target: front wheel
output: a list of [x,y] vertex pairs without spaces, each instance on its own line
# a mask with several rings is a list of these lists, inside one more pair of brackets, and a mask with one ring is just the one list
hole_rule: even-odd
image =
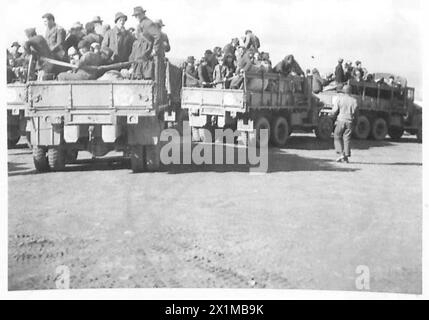
[[285,117],[279,116],[281,117],[276,118],[273,125],[271,138],[274,145],[280,148],[285,146],[289,137],[289,126],[288,122]]
[[383,119],[383,118],[379,118],[375,120],[372,126],[372,130],[371,134],[374,139],[378,141],[381,141],[385,139],[388,132],[388,128],[386,120]]
[[367,140],[371,132],[371,127],[370,122],[367,116],[363,115],[360,115],[357,119],[356,125],[354,129],[354,134],[356,138],[360,140]]

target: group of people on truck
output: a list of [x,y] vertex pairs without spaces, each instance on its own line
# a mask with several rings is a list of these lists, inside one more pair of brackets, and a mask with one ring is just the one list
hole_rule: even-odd
[[93,80],[101,77],[106,69],[97,68],[101,66],[114,65],[113,69],[117,72],[122,69],[121,74],[131,79],[154,79],[155,61],[163,61],[166,52],[170,52],[170,45],[168,37],[162,30],[164,26],[162,20],[151,21],[146,15],[146,11],[141,7],[135,7],[132,15],[136,18],[138,24],[136,28],[125,28],[128,16],[121,12],[115,13],[113,29],[108,25],[103,24],[103,20],[98,15],[84,26],[79,22],[74,23],[68,32],[56,24],[54,14],[48,13],[42,16],[46,29],[45,36],[38,35],[35,28],[29,28],[25,30],[27,40],[22,47],[15,41],[7,54],[8,82],[19,81],[25,82],[28,74],[28,68],[31,60],[36,71],[30,75],[30,80],[54,80]]
[[226,44],[223,49],[217,46],[213,50],[207,49],[200,60],[196,60],[194,56],[189,56],[183,66],[184,74],[184,86],[189,87],[217,88],[232,89],[240,89],[243,85],[243,75],[245,72],[252,71],[276,72],[284,75],[294,74],[300,76],[304,76],[304,72],[296,61],[293,55],[289,55],[273,67],[269,53],[260,51],[261,44],[259,39],[251,30],[247,30],[242,38],[233,38],[230,43]]

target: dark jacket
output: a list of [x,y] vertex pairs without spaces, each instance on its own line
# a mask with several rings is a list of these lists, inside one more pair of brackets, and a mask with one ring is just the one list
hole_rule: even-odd
[[196,70],[195,66],[188,65],[185,67],[184,82],[184,86],[187,87],[198,87],[199,83],[198,76],[198,70]]
[[160,55],[160,47],[162,43],[161,41],[162,35],[161,37],[161,32],[157,26],[153,23],[153,21],[146,17],[138,24],[136,31],[137,37],[138,38],[142,38],[146,41],[150,43],[156,55]]
[[134,62],[132,66],[133,72],[133,78],[138,79],[153,79],[154,75],[154,64],[153,60],[151,56],[152,52],[152,44],[141,37],[134,41],[134,42],[129,60],[130,62]]
[[37,60],[36,69],[39,70],[43,70],[46,72],[51,73],[55,66],[49,63],[43,62],[38,57],[44,57],[53,59],[54,57],[45,38],[41,35],[37,35],[30,38],[25,42],[23,47],[27,54],[34,54]]
[[129,58],[132,51],[134,40],[134,36],[130,32],[125,29],[121,30],[116,26],[107,32],[102,42],[101,48],[110,48],[113,52],[113,58],[112,56],[114,62],[128,62]]
[[227,44],[224,48],[223,51],[223,52],[225,56],[229,54],[233,55],[235,60],[235,56],[236,48],[232,43]]
[[101,35],[94,33],[89,33],[83,37],[83,40],[86,41],[91,44],[96,43],[102,44],[103,38]]
[[287,56],[287,57],[277,64],[273,69],[275,72],[283,74],[284,76],[288,76],[292,71],[298,75],[304,75],[303,71],[294,58],[291,64],[288,61],[290,56]]
[[64,57],[65,53],[63,46],[66,37],[66,33],[64,29],[56,25],[55,25],[50,29],[48,28],[46,29],[45,38],[51,51],[52,52],[60,57]]
[[171,48],[170,46],[169,39],[166,33],[161,33],[161,43],[159,52],[159,56],[161,57],[165,57],[165,53],[166,53],[170,52]]
[[238,73],[242,70],[245,72],[249,71],[253,64],[248,54],[249,53],[244,53],[244,55],[238,58],[236,72]]
[[335,70],[335,81],[338,83],[344,83],[345,81],[345,77],[344,70],[342,66],[342,64],[338,64]]
[[[200,83],[201,86],[207,87],[211,87],[212,86],[208,84],[213,82],[213,71],[210,67],[209,65],[200,65],[198,69],[198,76]],[[204,82],[207,84],[203,85],[203,83]]]
[[328,83],[328,81],[322,78],[318,72],[317,73],[313,73],[313,78],[312,83],[313,89],[313,93],[317,94],[318,93],[322,92],[325,85],[326,86]]

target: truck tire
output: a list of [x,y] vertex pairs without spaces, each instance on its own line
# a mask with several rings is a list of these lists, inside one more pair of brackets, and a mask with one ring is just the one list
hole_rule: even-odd
[[37,146],[33,148],[33,160],[35,167],[38,172],[45,172],[49,171],[49,164],[45,148]]
[[354,134],[356,138],[360,140],[367,140],[371,132],[371,127],[370,122],[367,116],[363,115],[359,115],[357,119],[355,128],[354,129]]
[[59,171],[64,170],[65,166],[65,152],[59,147],[53,147],[48,149],[48,160],[49,166],[52,171]]
[[154,172],[159,171],[160,167],[160,149],[159,145],[148,145],[144,147],[145,151],[144,153],[145,159],[145,169],[150,172]]
[[334,128],[333,120],[326,116],[324,116],[319,118],[318,126],[315,130],[315,134],[318,139],[325,141],[329,140],[332,136],[332,135]]
[[372,127],[371,136],[377,141],[381,141],[385,139],[388,132],[388,128],[386,120],[385,120],[382,118],[378,118],[373,122]]
[[256,120],[254,134],[255,132],[256,138],[256,145],[259,147],[264,147],[268,145],[268,141],[266,143],[262,144],[261,143],[260,135],[260,131],[265,129],[268,130],[268,140],[270,139],[271,132],[271,128],[269,120],[264,116],[261,116]]
[[389,127],[388,132],[389,135],[392,140],[396,141],[401,139],[404,133],[404,128],[400,127],[391,126],[393,127]]
[[15,147],[19,141],[20,140],[20,136],[16,137],[10,138],[8,136],[8,149],[11,148]]
[[213,130],[209,128],[199,128],[199,133],[200,141],[206,143],[213,143],[215,140],[214,133],[215,135],[214,130]]
[[144,172],[145,168],[145,166],[144,147],[141,145],[136,145],[131,147],[130,154],[131,170],[132,168],[133,173],[137,173]]
[[191,127],[191,132],[192,142],[201,142],[201,138],[199,132],[199,128],[195,127]]
[[420,143],[422,143],[422,115],[418,115],[417,118],[417,133],[416,131],[417,141]]
[[275,120],[273,124],[271,135],[271,140],[273,144],[275,146],[280,148],[285,146],[289,137],[289,130],[290,132],[289,125],[287,119],[281,116],[280,116],[275,119]]

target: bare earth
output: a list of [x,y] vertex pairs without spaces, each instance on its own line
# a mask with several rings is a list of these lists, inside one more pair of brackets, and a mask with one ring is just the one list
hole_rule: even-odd
[[71,288],[132,288],[136,287],[203,288],[256,288],[356,290],[356,268],[361,265],[368,266],[370,273],[370,290],[380,292],[421,293],[422,209],[422,146],[407,136],[399,143],[388,140],[381,142],[368,141],[356,142],[351,165],[337,164],[331,144],[318,142],[312,135],[292,136],[288,149],[270,149],[269,173],[264,175],[249,175],[247,167],[238,165],[222,166],[168,166],[158,173],[131,174],[127,164],[83,161],[87,154],[79,154],[80,163],[69,167],[66,172],[37,174],[33,170],[31,151],[22,146],[9,151],[9,290],[51,289],[56,287],[56,268],[61,265],[69,267]]

